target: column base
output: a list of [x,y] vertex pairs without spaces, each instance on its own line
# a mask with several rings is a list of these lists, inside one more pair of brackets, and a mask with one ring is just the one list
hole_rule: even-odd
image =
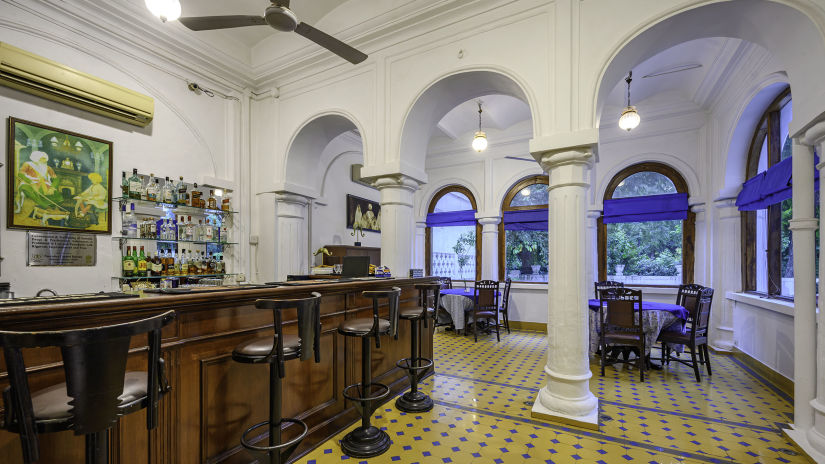
[[596,405],[592,411],[582,416],[578,415],[576,416],[564,414],[557,411],[551,410],[543,405],[540,398],[542,389],[537,395],[534,401],[531,413],[531,418],[547,421],[554,422],[595,431],[599,431],[598,412],[598,399],[595,399]]
[[783,434],[794,444],[798,451],[805,455],[814,462],[819,463],[825,463],[825,454],[819,452],[809,440],[808,435],[805,430],[797,429],[793,424],[789,424],[790,428],[782,430]]
[[732,352],[734,345],[733,328],[730,327],[718,326],[709,344],[714,350],[724,352]]

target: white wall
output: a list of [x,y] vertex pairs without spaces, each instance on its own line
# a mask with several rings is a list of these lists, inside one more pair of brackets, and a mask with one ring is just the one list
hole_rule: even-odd
[[[11,116],[99,138],[113,142],[113,196],[119,196],[120,173],[136,167],[141,174],[153,172],[159,176],[183,176],[188,181],[199,181],[205,177],[230,179],[236,175],[234,164],[236,151],[234,129],[240,104],[221,99],[195,95],[187,90],[185,82],[166,71],[178,72],[173,65],[157,62],[152,67],[133,55],[127,55],[116,40],[103,44],[84,38],[68,30],[51,27],[44,31],[42,18],[25,13],[3,1],[0,5],[0,40],[151,96],[155,101],[155,119],[148,128],[140,128],[78,110],[4,87],[0,87],[0,116],[4,121]],[[26,231],[8,230],[4,219],[0,244],[3,258],[0,280],[9,281],[17,296],[31,296],[39,289],[48,287],[61,294],[108,290],[117,286],[111,275],[119,274],[120,255],[110,235],[97,235],[97,266],[73,268],[26,266]],[[0,182],[0,213],[5,219],[7,166],[3,166]],[[121,228],[118,212],[112,219],[112,230],[117,234]],[[242,203],[243,196],[238,194],[236,207]],[[202,81],[203,85],[214,86],[210,81]]]
[[793,303],[776,301],[760,301],[759,297],[731,292],[726,295],[733,306],[734,334],[734,346],[778,373],[792,380],[794,376],[794,328]]

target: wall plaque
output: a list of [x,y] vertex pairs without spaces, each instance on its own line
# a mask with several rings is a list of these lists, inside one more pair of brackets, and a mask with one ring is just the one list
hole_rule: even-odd
[[28,255],[27,265],[32,266],[94,266],[96,262],[96,235],[65,232],[39,232],[27,231]]

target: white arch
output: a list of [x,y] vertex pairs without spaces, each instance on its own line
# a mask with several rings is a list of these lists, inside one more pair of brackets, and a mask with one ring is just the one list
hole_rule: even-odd
[[[602,109],[611,90],[633,66],[679,43],[706,37],[733,37],[757,44],[768,50],[782,63],[797,94],[804,98],[795,110],[792,133],[798,132],[817,118],[825,104],[825,91],[814,77],[825,75],[825,12],[811,0],[710,0],[699,4],[683,5],[670,9],[645,22],[629,33],[618,44],[603,64],[593,90],[592,123],[598,128]],[[800,44],[805,44],[806,53],[799,53]]]
[[323,175],[321,178],[320,183],[319,196],[324,197],[325,193],[324,188],[325,190],[326,181],[333,164],[339,159],[345,156],[356,155],[360,157],[363,163],[363,153],[359,151],[343,151],[330,158],[328,162],[321,163],[326,165]]
[[[317,179],[317,173],[324,148],[334,139],[347,131],[356,130],[360,134],[364,133],[362,124],[350,113],[345,110],[336,108],[323,111],[306,118],[299,126],[290,139],[282,163],[282,171],[283,175],[282,184],[287,189],[298,186],[302,186],[306,188],[303,193],[311,192],[312,188],[306,183],[313,178]],[[365,140],[361,136],[362,152],[366,160],[366,152],[367,148]]]
[[495,194],[496,203],[495,203],[500,215],[503,208],[503,202],[506,195],[515,184],[527,178],[539,175],[545,175],[547,174],[539,169],[536,173],[536,168],[540,166],[537,164],[531,169],[527,168],[523,169],[516,174],[512,176],[504,183],[502,188]]
[[614,166],[605,173],[599,185],[595,199],[595,206],[600,209],[603,203],[603,199],[609,183],[619,172],[631,166],[644,162],[654,162],[666,165],[677,171],[687,183],[689,196],[690,200],[704,198],[699,179],[696,171],[679,157],[664,153],[650,152],[635,155]]
[[471,192],[476,202],[478,211],[482,211],[481,202],[480,191],[473,183],[466,179],[456,177],[452,177],[439,180],[433,183],[428,183],[422,191],[421,200],[418,206],[418,217],[426,217],[429,206],[436,193],[448,186],[458,186],[466,188]]
[[495,65],[461,67],[440,75],[425,86],[412,100],[407,106],[403,122],[398,133],[398,144],[396,148],[401,164],[411,166],[423,172],[427,149],[432,131],[440,118],[457,105],[471,99],[492,94],[502,94],[511,96],[525,102],[530,109],[534,134],[538,130],[539,124],[538,105],[534,94],[524,80],[513,71],[504,67]]

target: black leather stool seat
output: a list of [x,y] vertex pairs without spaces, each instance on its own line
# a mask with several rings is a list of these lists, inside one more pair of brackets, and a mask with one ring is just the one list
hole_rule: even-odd
[[[422,313],[422,309],[419,307],[417,308],[407,308],[399,310],[399,318],[404,319],[415,319],[420,317]],[[427,316],[432,317],[433,312],[433,308],[427,308]]]
[[[71,410],[72,406],[69,405],[70,398],[67,393],[66,383],[63,382],[32,393],[31,397],[34,416],[38,427],[42,432],[47,432],[50,425],[64,422],[72,418]],[[125,373],[123,394],[119,398],[121,402],[119,407],[124,415],[130,413],[132,408],[141,409],[143,403],[147,397],[147,372],[136,371]]]
[[[264,361],[272,352],[276,334],[250,340],[239,345],[233,350],[233,359],[239,362],[255,363]],[[301,344],[301,340],[296,334],[283,334],[283,342],[284,360],[296,359],[300,353]]]
[[[342,335],[361,336],[372,335],[372,330],[374,322],[374,318],[358,318],[347,320],[341,323],[338,330]],[[390,330],[390,321],[379,317],[378,322],[378,330],[379,334],[387,334]]]

